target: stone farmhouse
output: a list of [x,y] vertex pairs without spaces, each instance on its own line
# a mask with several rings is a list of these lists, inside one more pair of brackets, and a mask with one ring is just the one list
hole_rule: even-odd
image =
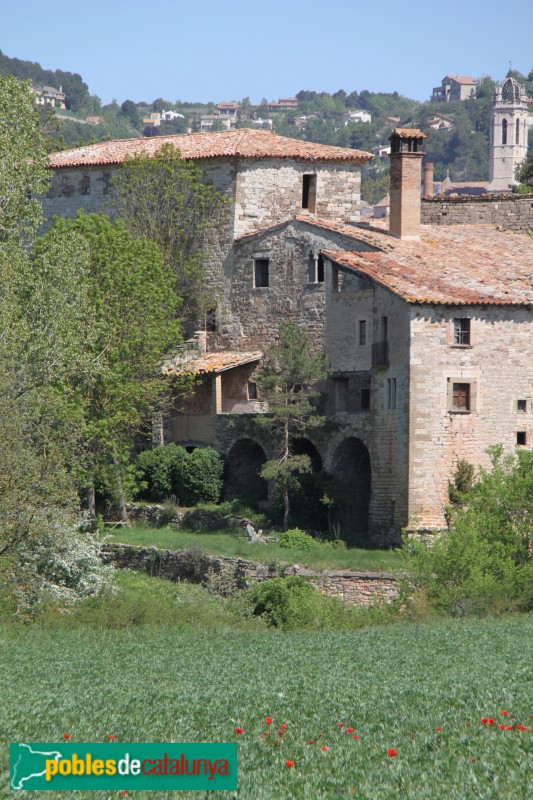
[[486,465],[486,447],[501,442],[507,451],[531,445],[533,434],[533,247],[530,237],[486,225],[421,225],[421,168],[424,135],[415,129],[396,129],[391,136],[390,225],[360,223],[360,168],[371,154],[288,139],[266,131],[246,130],[106,142],[51,155],[52,187],[44,202],[45,214],[74,215],[79,208],[97,212],[105,201],[112,173],[128,155],[152,152],[170,142],[203,167],[205,178],[232,200],[228,227],[209,245],[208,270],[214,305],[195,333],[196,349],[182,350],[165,368],[169,376],[185,371],[196,375],[196,390],[186,410],[167,421],[158,435],[189,447],[213,445],[228,457],[227,497],[250,491],[266,498],[268,488],[257,471],[276,451],[254,421],[265,408],[255,379],[284,319],[306,327],[316,348],[324,350],[332,372],[326,388],[327,414],[338,423],[334,431],[294,440],[294,451],[310,454],[314,469],[324,468],[336,474],[350,491],[338,518],[342,536],[352,542],[369,540],[382,546],[399,542],[401,529],[434,530],[444,528],[447,484],[459,459]]

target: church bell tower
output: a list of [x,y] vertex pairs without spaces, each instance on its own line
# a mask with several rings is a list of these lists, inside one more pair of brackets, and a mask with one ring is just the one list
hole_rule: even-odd
[[516,167],[522,163],[526,157],[528,148],[528,113],[527,96],[523,86],[511,77],[496,85],[491,115],[489,181],[488,190],[496,192],[509,191],[509,185],[516,185],[515,172]]

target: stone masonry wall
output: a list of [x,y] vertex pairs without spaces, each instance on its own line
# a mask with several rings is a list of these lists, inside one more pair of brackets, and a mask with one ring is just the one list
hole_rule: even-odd
[[[264,564],[237,558],[208,556],[204,555],[191,558],[186,551],[177,551],[115,543],[107,544],[103,547],[103,560],[119,568],[146,572],[151,575],[168,579],[174,581],[187,580],[199,583],[205,579],[210,569],[217,573],[224,569],[231,570],[241,587],[247,586],[251,582],[268,580],[279,576],[279,572]],[[310,570],[299,568],[292,573],[307,577],[324,595],[337,597],[347,604],[369,606],[380,601],[390,602],[398,596],[398,582],[391,575],[375,573],[343,571],[316,573]]]
[[360,216],[360,168],[353,165],[339,164],[318,164],[282,159],[241,162],[236,184],[235,203],[235,235],[239,236],[254,230],[264,228],[282,219],[302,212],[302,197],[303,175],[313,174],[317,177],[315,214],[331,219],[358,221]]
[[480,197],[434,198],[423,198],[421,205],[421,224],[442,225],[465,224],[494,224],[506,229],[522,232],[533,230],[533,195],[526,196],[514,195],[499,196],[491,197],[485,195]]
[[[502,444],[506,452],[513,452],[517,444],[517,431],[525,431],[527,448],[532,448],[533,430],[533,310],[525,308],[483,307],[464,306],[458,308],[411,306],[411,346],[409,394],[411,399],[409,473],[409,523],[412,528],[445,528],[444,509],[448,502],[447,485],[460,459],[465,459],[475,466],[489,467],[489,458],[485,450],[491,445]],[[451,410],[451,395],[454,382],[469,384],[471,393],[471,411],[465,412]],[[470,318],[471,346],[453,346],[453,319]],[[525,411],[518,411],[518,400],[525,400]]]

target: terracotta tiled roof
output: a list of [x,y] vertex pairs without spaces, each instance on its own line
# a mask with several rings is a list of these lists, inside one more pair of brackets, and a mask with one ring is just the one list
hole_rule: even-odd
[[317,144],[280,136],[266,130],[241,129],[230,131],[127,139],[104,142],[51,154],[49,164],[53,168],[93,165],[118,164],[131,157],[143,155],[153,156],[165,145],[172,145],[179,150],[184,159],[201,159],[222,157],[258,159],[262,158],[293,159],[314,162],[343,162],[357,164],[363,163],[374,157],[369,153],[351,149]]
[[458,83],[463,84],[469,84],[476,83],[476,79],[471,76],[451,75],[447,75],[444,80],[449,79],[453,80]]
[[421,241],[404,241],[380,234],[375,228],[367,233],[366,240],[380,248],[380,252],[324,251],[326,257],[340,266],[360,272],[386,287],[409,303],[464,305],[510,305],[533,306],[533,241],[525,235],[497,229],[488,225],[457,225],[453,226],[421,226]]
[[164,374],[186,374],[199,375],[212,373],[217,374],[233,368],[241,366],[262,359],[262,353],[258,351],[252,352],[226,352],[199,354],[190,354],[184,357],[179,355],[166,364],[163,368]]
[[[295,222],[303,223],[312,227],[345,236],[374,245],[374,239],[369,242],[367,232],[370,230],[368,225],[361,225],[354,223],[331,220],[309,215],[299,214],[287,218],[264,228],[249,232],[236,238],[234,242],[241,242],[276,230]],[[379,233],[387,233],[383,230],[379,229]]]

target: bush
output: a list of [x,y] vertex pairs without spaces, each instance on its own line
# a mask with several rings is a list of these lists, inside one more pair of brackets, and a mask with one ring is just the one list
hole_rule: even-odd
[[282,532],[279,538],[279,546],[283,548],[291,549],[310,550],[316,547],[317,543],[313,537],[297,528]]
[[201,502],[215,503],[219,500],[222,487],[223,461],[219,454],[211,448],[198,448],[189,454],[184,448],[171,443],[139,454],[138,465],[142,474],[141,488],[142,496],[150,500],[162,501],[173,495],[182,506],[194,506]]
[[533,609],[533,452],[520,450],[516,455],[504,457],[500,446],[491,448],[492,467],[490,471],[480,470],[478,482],[460,497],[464,504],[451,512],[449,531],[438,538],[429,551],[423,544],[414,545],[404,556],[407,570],[411,576],[414,591],[425,595],[429,604],[438,610],[457,615],[492,613],[515,609]]

